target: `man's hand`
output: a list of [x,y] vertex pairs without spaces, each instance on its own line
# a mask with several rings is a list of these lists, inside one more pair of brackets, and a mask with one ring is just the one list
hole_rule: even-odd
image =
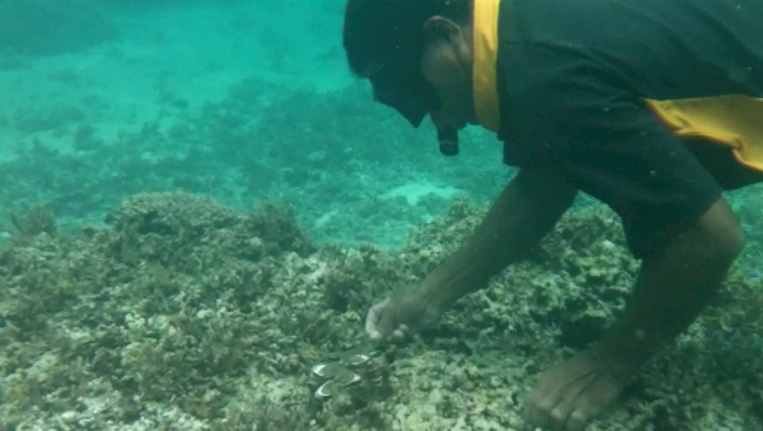
[[533,428],[538,427],[548,430],[583,431],[591,417],[596,417],[613,403],[627,383],[631,372],[636,370],[620,368],[620,364],[616,364],[603,357],[599,349],[593,348],[579,353],[572,358],[557,365],[544,373],[535,387],[525,408],[525,416]]
[[621,317],[596,345],[544,373],[529,399],[525,414],[530,426],[549,430],[582,431],[589,421],[602,412],[619,396],[630,375],[693,322],[719,288],[731,264],[744,246],[741,230],[729,206],[722,200],[718,200],[699,220],[665,247],[662,253],[653,258],[644,260],[636,285],[634,297]]
[[385,339],[396,336],[403,336],[408,332],[430,324],[436,320],[443,311],[461,297],[486,285],[490,278],[511,263],[525,256],[553,227],[572,202],[577,191],[565,181],[547,170],[522,169],[503,190],[482,223],[466,244],[433,271],[419,285],[405,286],[398,290],[388,299],[373,306],[368,313],[366,321],[366,331],[372,338]]
[[441,310],[420,294],[419,285],[413,284],[404,286],[398,289],[388,298],[372,307],[368,312],[365,325],[366,332],[373,339],[403,338],[411,332],[430,325],[440,317]]

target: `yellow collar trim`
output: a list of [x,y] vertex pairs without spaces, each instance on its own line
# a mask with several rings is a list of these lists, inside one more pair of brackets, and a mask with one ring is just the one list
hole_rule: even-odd
[[499,101],[497,91],[496,68],[498,41],[498,20],[500,0],[474,0],[473,35],[474,60],[472,76],[473,82],[473,96],[477,120],[485,127],[497,133],[500,124]]

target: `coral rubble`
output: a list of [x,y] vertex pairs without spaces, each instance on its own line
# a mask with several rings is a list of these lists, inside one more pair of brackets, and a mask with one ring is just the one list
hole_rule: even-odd
[[[134,194],[106,217],[107,227],[86,226],[74,233],[57,231],[51,221],[36,211],[28,222],[17,216],[0,253],[0,430],[29,429],[116,430],[180,429],[187,430],[519,430],[521,402],[541,369],[594,340],[623,306],[639,265],[627,255],[617,219],[599,207],[574,209],[528,259],[497,276],[487,288],[458,302],[436,325],[405,345],[390,347],[360,372],[359,384],[339,389],[326,400],[315,399],[310,370],[315,364],[364,342],[363,319],[368,307],[398,285],[419,279],[466,238],[485,212],[464,202],[455,203],[447,214],[415,229],[403,251],[392,253],[369,244],[350,249],[314,243],[297,225],[290,210],[266,205],[250,213],[238,213],[211,200],[184,193]],[[597,421],[593,430],[720,430],[763,429],[763,396],[759,308],[763,302],[761,281],[735,274],[711,310],[634,381],[621,408]]]

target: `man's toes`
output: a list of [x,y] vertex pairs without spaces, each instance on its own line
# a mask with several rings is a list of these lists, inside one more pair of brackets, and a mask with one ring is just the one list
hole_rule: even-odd
[[526,428],[530,431],[534,430],[538,425],[537,424],[540,416],[537,408],[534,403],[527,401],[524,406],[523,416],[526,423]]
[[551,411],[549,416],[550,420],[550,424],[549,428],[553,430],[567,431],[566,425],[568,421],[569,415],[569,411],[563,405],[559,405]]
[[568,418],[566,431],[582,431],[586,428],[587,424],[588,416],[581,410],[579,409],[572,412]]
[[525,420],[529,426],[530,431],[536,428],[540,428],[545,429],[551,427],[550,414],[551,407],[542,405],[538,402],[534,400],[529,400],[525,406]]

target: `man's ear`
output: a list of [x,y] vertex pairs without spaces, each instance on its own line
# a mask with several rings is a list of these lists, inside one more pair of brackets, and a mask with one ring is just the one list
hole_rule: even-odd
[[432,16],[424,24],[424,28],[426,39],[428,43],[436,42],[440,43],[445,42],[449,42],[461,31],[459,26],[453,21],[447,18],[440,16]]

